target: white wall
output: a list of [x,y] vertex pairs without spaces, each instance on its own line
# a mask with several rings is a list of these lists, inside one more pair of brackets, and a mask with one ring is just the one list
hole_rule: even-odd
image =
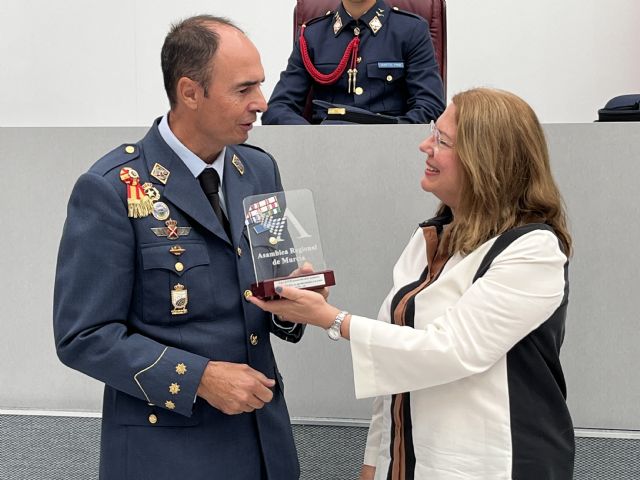
[[[1,0],[0,12],[0,126],[146,126],[167,108],[159,64],[159,52],[170,22],[198,12],[228,16],[245,29],[261,51],[267,79],[264,86],[265,96],[269,95],[290,53],[293,0],[100,0]],[[640,69],[636,28],[640,14],[640,2],[636,0],[533,0],[448,0],[448,90],[450,94],[473,86],[486,85],[508,89],[522,96],[534,106],[543,122],[589,122],[595,119],[597,109],[613,96],[626,93],[640,93]]]
[[597,112],[611,97],[629,93],[640,93],[640,80],[639,45],[637,28],[640,17],[640,2],[636,0],[613,0],[606,2],[595,0],[448,0],[448,27],[449,93],[476,86],[485,85],[510,90],[526,99],[534,108],[544,123],[589,122],[597,119]]

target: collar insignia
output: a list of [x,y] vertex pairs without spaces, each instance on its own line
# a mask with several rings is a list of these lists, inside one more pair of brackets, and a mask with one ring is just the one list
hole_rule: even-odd
[[164,185],[166,184],[170,173],[167,169],[158,163],[155,163],[151,172],[151,175],[159,181]]
[[335,19],[335,23],[334,21],[333,28],[334,34],[336,34],[339,32],[343,25],[342,20],[338,12],[336,12]]
[[241,175],[243,175],[245,170],[244,165],[236,154],[233,154],[233,156],[231,162]]
[[382,26],[382,25],[377,13],[377,15],[373,17],[371,21],[369,22],[369,26],[375,35]]

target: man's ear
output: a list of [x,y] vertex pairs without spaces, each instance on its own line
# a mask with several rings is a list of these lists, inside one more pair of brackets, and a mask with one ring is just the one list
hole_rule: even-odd
[[191,110],[197,110],[201,95],[203,95],[203,89],[197,82],[187,77],[181,77],[178,81],[176,89],[178,103],[182,103],[186,107]]

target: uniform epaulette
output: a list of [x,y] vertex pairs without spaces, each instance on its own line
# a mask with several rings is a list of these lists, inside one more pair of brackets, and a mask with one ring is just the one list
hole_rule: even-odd
[[[245,160],[249,162],[261,162],[268,159],[272,162],[276,162],[273,156],[261,148],[257,146],[246,143],[234,145],[233,147],[237,152],[240,157],[240,165],[242,165],[242,161]],[[239,166],[234,163],[234,166],[240,170]],[[252,150],[249,151],[245,151],[245,147]],[[256,154],[257,151],[260,154]]]
[[416,18],[417,19],[421,20],[425,20],[424,18],[419,15],[412,12],[400,9],[399,8],[394,6],[391,10],[392,12],[401,14]]
[[126,163],[136,159],[140,156],[140,150],[138,145],[134,144],[123,144],[105,155],[94,164],[90,170],[91,171],[100,175],[104,175],[110,171]]
[[243,144],[234,145],[237,147],[248,147],[252,149],[256,150],[264,154],[267,154],[268,156],[268,152],[257,146],[251,144],[245,143],[241,143]]
[[335,11],[329,10],[324,15],[316,17],[307,21],[303,22],[304,25],[308,26],[321,20],[332,18],[335,13]]

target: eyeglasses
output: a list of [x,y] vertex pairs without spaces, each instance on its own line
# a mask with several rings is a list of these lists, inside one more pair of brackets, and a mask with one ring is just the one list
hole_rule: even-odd
[[431,134],[434,136],[436,145],[437,148],[444,147],[450,149],[454,147],[454,144],[443,139],[441,133],[435,124],[436,123],[432,120],[430,123]]

